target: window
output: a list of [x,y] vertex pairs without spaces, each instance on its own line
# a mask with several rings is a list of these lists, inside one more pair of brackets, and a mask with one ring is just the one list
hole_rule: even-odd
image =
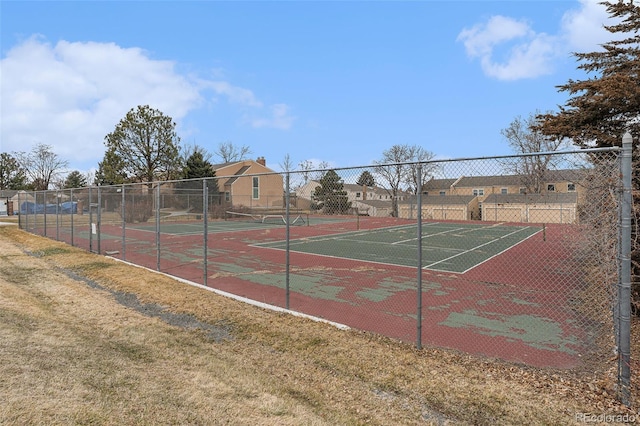
[[508,188],[501,188],[501,194],[508,194]]
[[254,199],[258,199],[259,197],[259,179],[256,175],[256,177],[253,177],[253,185],[252,198]]
[[547,187],[547,191],[550,192],[555,192],[555,184],[548,184]]
[[230,193],[231,192],[227,191],[225,193],[225,201],[229,202],[231,197],[230,198]]
[[519,193],[522,194],[526,194],[527,192],[527,191],[526,187],[520,187],[519,189]]
[[356,192],[355,197],[357,198],[361,198],[361,192]]
[[476,196],[483,196],[484,194],[484,189],[473,189],[473,195]]
[[575,184],[570,182],[569,184],[568,182],[567,188],[569,192],[573,192],[576,191],[576,188]]
[[446,191],[440,191],[439,194],[440,196],[444,196],[446,195]]
[[429,194],[429,192],[427,191],[423,191],[423,193],[422,194],[426,196],[430,195]]

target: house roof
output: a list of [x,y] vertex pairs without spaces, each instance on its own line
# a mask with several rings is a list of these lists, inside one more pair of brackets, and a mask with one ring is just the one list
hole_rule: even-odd
[[447,189],[448,189],[459,179],[431,179],[423,185],[423,191]]
[[[524,181],[525,175],[491,175],[487,176],[463,176],[457,179],[433,179],[425,183],[422,191],[450,189],[452,187],[487,187],[494,186],[498,187],[515,186],[524,186]],[[580,180],[584,175],[584,171],[577,169],[567,169],[563,170],[549,170],[544,173],[544,183],[563,181],[575,182]]]
[[577,193],[573,192],[568,193],[556,193],[534,194],[490,194],[483,202],[483,204],[530,204],[534,203],[555,204],[572,204],[577,203]]
[[251,167],[246,165],[242,167],[234,174],[234,176],[228,179],[225,183],[225,185],[230,185],[232,184],[242,175]]
[[[467,205],[477,197],[473,195],[433,195],[431,196],[422,196],[421,199],[422,205]],[[402,201],[398,204],[416,204],[416,198],[412,196],[411,200]]]
[[370,206],[376,208],[391,208],[391,201],[389,200],[359,200],[351,202],[354,205],[363,205]]
[[0,190],[0,198],[10,198],[17,194],[18,191],[16,190]]
[[[369,194],[389,195],[389,191],[383,188],[377,187],[368,187],[363,191],[363,186],[356,184],[343,184],[343,189],[347,191],[353,192],[365,192]],[[399,193],[401,192],[403,191],[399,191]]]
[[[248,159],[246,160],[242,160],[238,161],[221,163],[212,165],[212,167],[216,172],[221,169],[228,168],[234,166],[241,167],[240,171],[241,170],[246,167],[247,169],[252,166],[260,167],[265,169],[269,172],[275,172],[264,164],[260,162],[255,160]],[[228,174],[226,171],[224,176],[221,175],[217,177],[227,177],[231,175],[230,171]],[[238,172],[232,173],[235,175],[241,174],[239,170]],[[246,172],[246,169],[241,172],[243,173]]]

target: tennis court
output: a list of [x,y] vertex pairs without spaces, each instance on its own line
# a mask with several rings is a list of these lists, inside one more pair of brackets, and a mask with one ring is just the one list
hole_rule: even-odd
[[[285,215],[273,214],[261,215],[241,214],[237,214],[231,218],[223,220],[209,220],[207,223],[207,230],[209,234],[234,232],[238,232],[267,229],[272,227],[279,228],[283,228],[286,224]],[[179,236],[202,235],[205,223],[201,220],[193,221],[160,221],[160,232],[168,235]],[[310,217],[306,215],[297,214],[290,217],[290,225],[296,227],[323,224],[325,225],[334,223],[355,221],[353,219],[348,219],[342,218],[338,219]],[[148,224],[128,224],[126,229],[153,233],[157,231],[155,224]],[[115,235],[122,235],[119,231]]]
[[[542,231],[541,227],[533,226],[478,225],[472,224],[431,222],[422,225],[422,265],[424,269],[462,274]],[[406,225],[320,236],[290,240],[289,246],[291,251],[326,256],[339,257],[391,265],[416,267],[416,253],[418,242],[416,225]],[[286,241],[253,244],[256,247],[286,250]]]

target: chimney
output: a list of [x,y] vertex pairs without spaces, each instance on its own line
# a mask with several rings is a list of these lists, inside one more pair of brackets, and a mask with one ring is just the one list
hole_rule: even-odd
[[256,161],[259,164],[263,166],[266,166],[266,162],[265,158],[261,156],[262,157],[258,157]]

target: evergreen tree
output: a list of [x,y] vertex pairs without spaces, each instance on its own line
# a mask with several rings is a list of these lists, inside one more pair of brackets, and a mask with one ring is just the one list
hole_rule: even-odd
[[[640,136],[640,6],[630,1],[603,2],[611,18],[618,19],[620,23],[604,27],[617,39],[602,45],[603,51],[574,54],[580,64],[578,68],[594,76],[584,80],[569,80],[566,84],[559,86],[559,91],[566,92],[572,95],[558,113],[550,113],[539,116],[541,122],[539,129],[545,134],[560,138],[567,138],[580,147],[599,147],[620,146],[625,132],[629,130],[636,142]],[[611,232],[610,225],[616,222],[616,207],[612,205],[611,209],[599,211],[587,208],[582,214],[582,222],[588,222],[604,236],[610,231],[609,238],[590,239],[588,248],[591,252],[600,250],[606,256],[614,257],[618,254],[609,250],[616,245],[617,232]],[[640,247],[635,226],[632,231],[632,298],[632,303],[636,313],[640,313]],[[636,190],[640,187],[640,153],[633,149],[633,185]],[[592,198],[607,199],[606,185],[598,182],[593,190],[587,191],[587,196]],[[638,192],[633,190],[634,204],[638,204]],[[592,206],[600,205],[586,201],[585,205]],[[601,160],[595,156],[591,158],[597,163]]]
[[0,153],[0,190],[18,190],[26,188],[26,177],[25,172],[21,167],[17,159],[11,155],[3,152],[4,153]]
[[75,170],[70,173],[67,176],[64,182],[63,188],[67,189],[74,188],[82,188],[87,186],[87,182],[86,179],[79,171]]
[[584,80],[569,80],[566,84],[559,86],[559,91],[567,92],[572,96],[558,113],[541,114],[541,130],[545,134],[561,138],[568,138],[581,147],[590,147],[594,145],[599,147],[620,146],[622,136],[627,129],[637,138],[640,134],[640,8],[631,1],[618,1],[616,2],[603,2],[610,16],[622,20],[619,24],[604,27],[611,33],[621,35],[623,39],[611,41],[602,45],[603,51],[573,54],[581,64],[577,68],[596,75]]
[[369,171],[365,170],[360,175],[356,183],[357,185],[369,187],[373,187],[375,184],[375,180],[373,176]]
[[[212,178],[206,180],[209,199],[209,203],[215,205],[220,204],[220,199],[219,188],[215,170],[210,162],[206,160],[203,149],[196,147],[192,153],[186,160],[182,172],[182,178],[185,179],[178,182],[176,186],[182,193],[183,207],[192,208],[201,211],[202,207],[202,178]],[[188,201],[184,202],[185,198]]]
[[326,214],[342,214],[347,213],[351,206],[351,204],[348,200],[346,191],[344,191],[344,185],[342,180],[334,170],[330,170],[319,180],[320,186],[315,187],[314,198],[317,203],[319,208]]
[[117,155],[113,149],[109,149],[105,154],[103,161],[99,162],[97,171],[95,177],[94,184],[103,186],[112,185],[119,185],[128,182],[127,176],[124,170],[125,165],[121,157]]

